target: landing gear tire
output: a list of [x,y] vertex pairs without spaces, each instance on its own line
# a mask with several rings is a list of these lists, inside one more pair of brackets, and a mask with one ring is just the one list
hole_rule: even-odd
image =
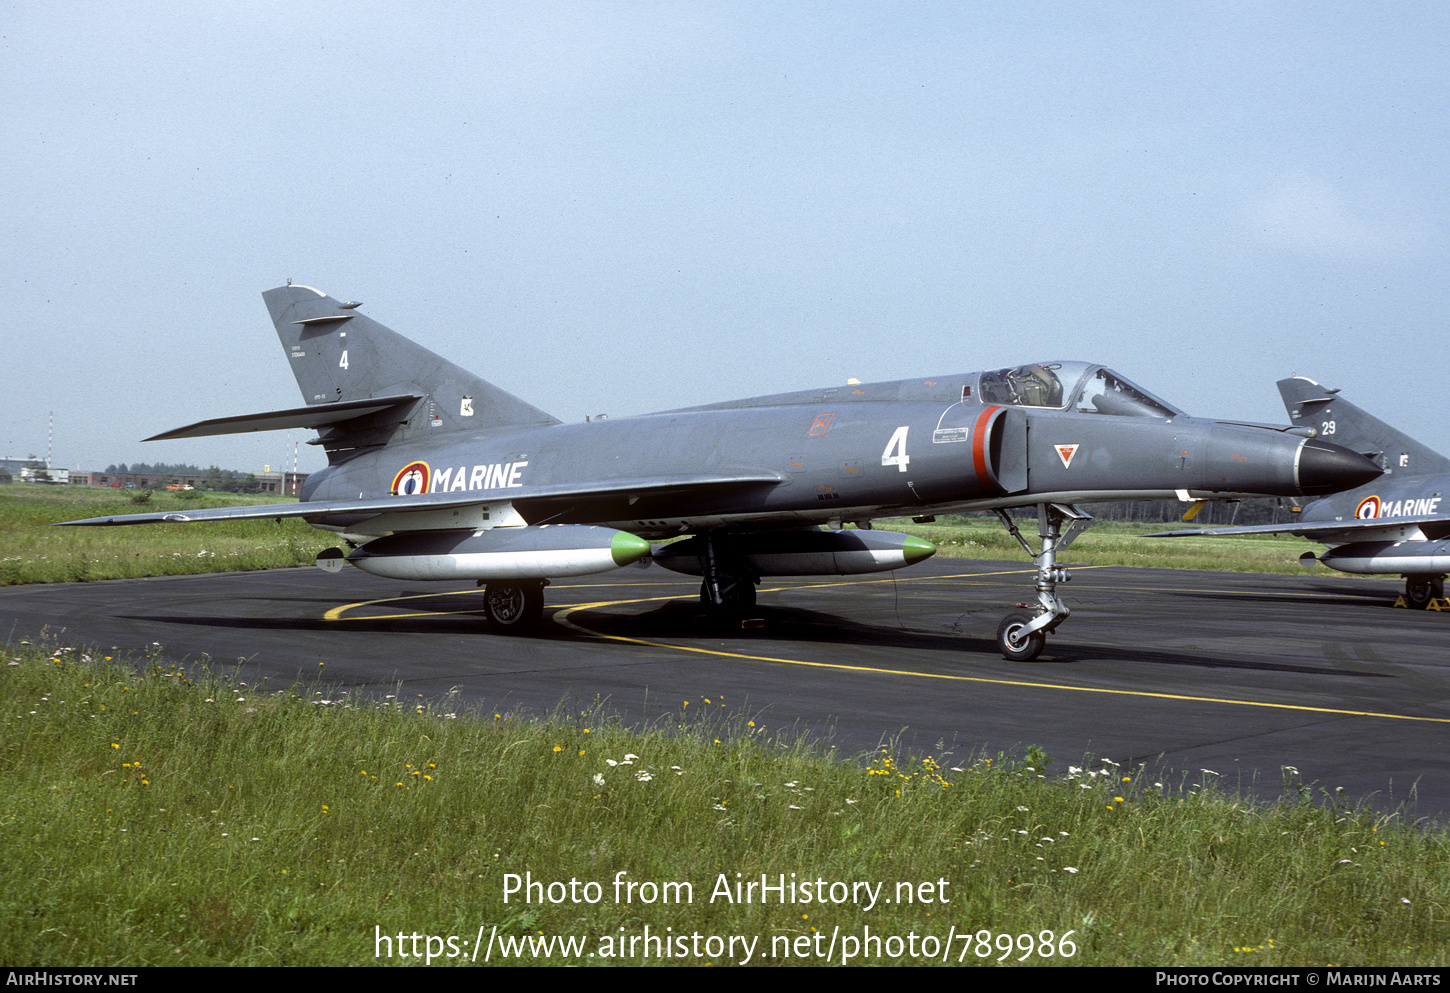
[[1406,603],[1413,609],[1426,609],[1432,600],[1444,598],[1444,577],[1429,575],[1413,575],[1406,577],[1405,592]]
[[492,582],[486,586],[484,596],[485,615],[497,633],[512,635],[529,633],[538,626],[543,614],[543,584],[522,582]]
[[1008,661],[1023,662],[1034,660],[1045,647],[1045,635],[1039,630],[1024,636],[1020,633],[1033,619],[1033,615],[1016,611],[1003,618],[997,630],[996,640],[1000,652]]
[[708,582],[702,582],[700,593],[700,603],[708,611],[724,618],[737,618],[754,608],[756,603],[756,591],[754,583],[746,580],[722,581],[722,602],[718,605],[712,604]]

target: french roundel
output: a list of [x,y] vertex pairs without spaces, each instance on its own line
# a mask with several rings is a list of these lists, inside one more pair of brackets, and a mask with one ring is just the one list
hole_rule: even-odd
[[392,491],[393,495],[407,496],[425,494],[429,490],[430,468],[427,463],[419,461],[411,463],[405,467],[396,475],[392,485]]
[[1357,519],[1374,519],[1380,517],[1381,503],[1379,496],[1368,496],[1361,501],[1357,506],[1355,515]]

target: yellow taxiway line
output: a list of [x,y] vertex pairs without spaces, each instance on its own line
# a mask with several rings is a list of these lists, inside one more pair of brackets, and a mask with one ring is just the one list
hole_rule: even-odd
[[[1450,724],[1450,718],[1442,718],[1235,699],[1092,687],[894,669],[763,656],[654,641],[596,631],[574,620],[570,615],[584,610],[693,598],[697,594],[688,594],[592,602],[557,609],[552,616],[555,623],[594,637],[653,648],[759,662],[852,672],[1005,686],[1286,710],[1302,712]],[[360,616],[343,616],[353,609],[403,601],[472,593],[476,590],[385,598],[344,605],[328,610],[324,616],[327,621],[352,621],[397,619],[479,613],[479,610],[415,612]],[[890,582],[927,582],[941,580],[967,580],[991,576],[1036,573],[1034,569],[903,579],[856,580],[777,587],[761,592],[788,592],[794,590]],[[1163,588],[1154,591],[1221,593],[1225,591],[1185,591]],[[1269,591],[1269,595],[1318,595],[1314,594],[1279,594]],[[1265,595],[1263,591],[1245,591],[1258,595]],[[587,588],[581,584],[570,589]]]

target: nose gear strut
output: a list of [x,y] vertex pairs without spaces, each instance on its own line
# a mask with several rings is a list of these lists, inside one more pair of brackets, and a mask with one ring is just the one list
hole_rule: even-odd
[[1070,609],[1056,595],[1056,584],[1071,581],[1069,569],[1057,565],[1056,555],[1067,548],[1075,538],[1091,525],[1092,517],[1069,504],[1038,504],[1038,521],[1041,552],[1035,552],[1007,512],[1000,509],[994,511],[1007,529],[1035,562],[1038,569],[1035,587],[1038,605],[1033,613],[1015,612],[1007,615],[999,626],[996,637],[998,649],[1009,661],[1029,661],[1037,657],[1044,647],[1046,636],[1070,616]]

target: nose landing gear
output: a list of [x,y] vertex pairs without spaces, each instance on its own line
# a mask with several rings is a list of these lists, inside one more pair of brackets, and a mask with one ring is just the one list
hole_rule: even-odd
[[1047,633],[1054,630],[1070,616],[1070,609],[1056,595],[1057,584],[1071,581],[1070,571],[1056,564],[1057,554],[1068,547],[1074,539],[1091,525],[1093,519],[1077,508],[1067,504],[1038,504],[1038,520],[1041,551],[1036,553],[1005,510],[994,511],[1006,528],[1034,560],[1038,568],[1035,589],[1039,606],[1032,613],[1016,612],[1006,615],[996,631],[997,648],[1008,661],[1029,661],[1037,657],[1044,647]]

